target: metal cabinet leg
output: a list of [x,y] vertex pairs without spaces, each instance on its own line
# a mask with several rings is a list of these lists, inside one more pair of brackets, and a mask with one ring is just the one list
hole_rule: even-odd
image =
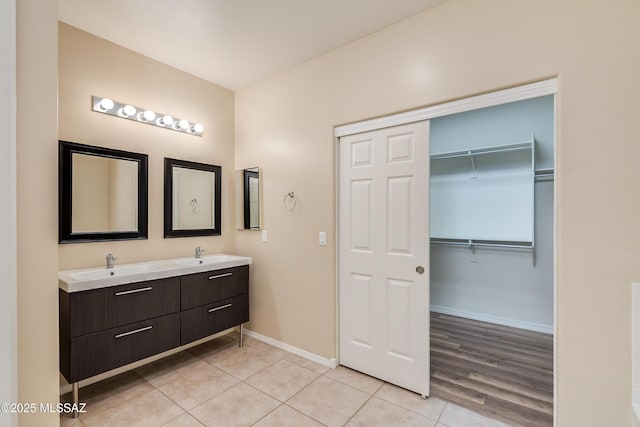
[[79,404],[79,386],[78,382],[74,382],[72,385],[72,396],[74,408],[72,414],[72,418],[78,418],[79,416],[78,410]]
[[243,324],[240,324],[239,339],[239,347],[243,347]]

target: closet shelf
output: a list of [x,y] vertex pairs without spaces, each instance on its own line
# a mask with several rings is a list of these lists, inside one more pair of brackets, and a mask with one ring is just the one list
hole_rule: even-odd
[[[530,250],[534,248],[535,188],[535,135],[531,134],[530,140],[499,145],[433,154],[430,159],[438,161],[432,165],[430,187],[431,243],[464,246],[473,250],[477,247],[487,247]],[[510,185],[495,185],[496,180],[508,180]],[[486,163],[480,161],[480,155],[487,159]],[[458,158],[457,161],[440,160]],[[505,157],[498,153],[508,153]],[[470,162],[467,170],[465,162]]]
[[439,153],[430,155],[431,160],[450,159],[448,158],[467,157],[499,153],[514,151],[531,150],[533,149],[534,141],[534,137],[529,141],[518,143],[487,147],[465,150]]
[[548,168],[546,169],[536,169],[534,172],[534,176],[536,181],[553,181],[555,176],[554,169],[552,168]]
[[513,241],[491,240],[461,239],[437,238],[431,238],[429,243],[436,244],[441,244],[463,246],[473,249],[475,247],[490,247],[516,249],[527,249],[532,250],[534,246],[533,242],[525,241]]

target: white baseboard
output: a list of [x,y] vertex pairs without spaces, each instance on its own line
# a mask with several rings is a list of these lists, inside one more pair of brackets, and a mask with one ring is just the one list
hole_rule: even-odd
[[441,306],[431,305],[429,309],[433,312],[455,316],[507,326],[545,333],[552,334],[554,333],[554,329],[553,325],[548,325],[495,316],[479,313],[445,307]]
[[285,343],[244,328],[244,333],[248,336],[257,340],[294,354],[332,369],[337,368],[337,359],[333,358],[329,359]]

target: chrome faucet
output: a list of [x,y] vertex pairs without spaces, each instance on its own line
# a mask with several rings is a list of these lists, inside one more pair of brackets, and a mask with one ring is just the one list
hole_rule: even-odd
[[202,253],[206,251],[206,249],[200,246],[199,246],[195,248],[195,258],[201,258]]
[[106,255],[106,268],[108,269],[112,269],[114,266],[114,262],[118,259],[112,254],[110,253]]

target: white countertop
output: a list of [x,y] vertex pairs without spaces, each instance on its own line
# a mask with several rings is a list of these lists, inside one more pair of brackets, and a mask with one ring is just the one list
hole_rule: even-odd
[[226,254],[215,254],[197,258],[192,257],[161,260],[137,263],[117,265],[110,269],[104,267],[59,271],[59,288],[69,293],[137,282],[178,276],[251,264],[253,258]]

